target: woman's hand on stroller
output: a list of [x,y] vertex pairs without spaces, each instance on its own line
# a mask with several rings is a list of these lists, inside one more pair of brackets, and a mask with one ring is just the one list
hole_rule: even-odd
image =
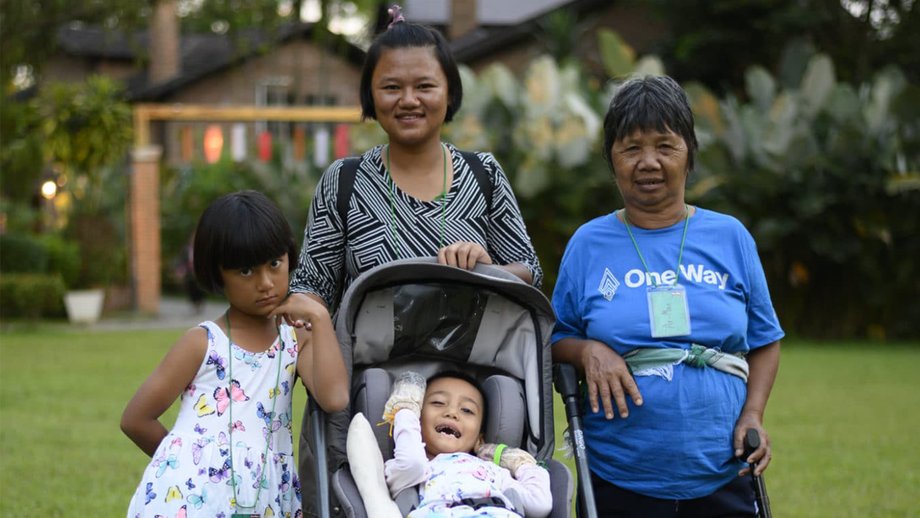
[[[537,466],[536,461],[534,457],[526,451],[518,448],[505,447],[500,453],[499,466],[508,469],[514,478],[518,479],[518,470],[525,466]],[[484,443],[478,450],[478,455],[481,459],[492,462],[495,462],[495,454],[499,445],[491,443]]]
[[420,417],[427,384],[426,379],[416,372],[410,371],[406,371],[398,376],[395,381],[389,398],[385,405],[383,419],[387,422],[392,422],[397,412],[402,409],[407,409],[411,411],[418,417]]
[[492,265],[492,260],[488,253],[479,243],[459,241],[438,250],[438,262],[441,264],[452,266],[472,271],[477,263],[487,264]]

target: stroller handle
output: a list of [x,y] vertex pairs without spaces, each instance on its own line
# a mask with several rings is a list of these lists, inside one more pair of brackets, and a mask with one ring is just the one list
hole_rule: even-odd
[[554,367],[554,382],[556,390],[564,398],[576,396],[578,389],[578,378],[575,368],[571,364],[561,363],[557,363]]
[[582,428],[581,410],[578,395],[578,376],[574,366],[567,363],[556,363],[553,368],[553,376],[555,388],[561,395],[566,411],[578,479],[579,507],[578,518],[597,518],[596,506]]

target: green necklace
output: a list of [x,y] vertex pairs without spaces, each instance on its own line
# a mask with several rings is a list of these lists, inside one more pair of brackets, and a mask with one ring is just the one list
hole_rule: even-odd
[[[237,484],[232,455],[233,441],[233,399],[232,395],[233,385],[233,375],[232,368],[234,355],[232,349],[231,329],[228,309],[225,315],[227,326],[228,350],[228,376],[230,381],[228,386],[229,410],[230,461],[231,483],[233,494],[233,503],[236,508],[245,509],[255,509],[258,504],[263,482],[265,475],[265,467],[267,463],[269,447],[273,434],[273,428],[271,422],[267,423],[269,431],[264,452],[263,453],[259,484],[254,503],[250,505],[241,505],[237,499]],[[280,332],[280,327],[276,324],[279,348],[278,355],[278,365],[275,388],[273,393],[277,394],[279,389],[281,365],[283,358],[281,353],[284,349]],[[275,415],[275,407],[278,397],[272,397],[271,420]]]
[[[390,172],[390,149],[388,144],[386,151],[386,159],[387,181],[391,214],[391,230],[394,240],[397,259],[401,258],[400,257],[398,235],[396,231],[396,224],[395,211],[393,197],[393,181]],[[439,251],[443,246],[445,226],[446,188],[446,147],[441,143],[443,158],[443,174],[442,193],[434,200],[441,199],[441,224],[439,242]]]
[[[689,206],[685,204],[686,213],[682,239],[681,241],[676,271],[676,277],[672,286],[676,286],[678,282],[680,273],[680,266],[682,259],[682,254],[686,237],[689,220]],[[640,259],[645,269],[649,279],[651,279],[653,284],[657,289],[657,284],[649,272],[648,267],[635,240],[630,228],[625,210],[623,210],[623,219],[630,237]]]

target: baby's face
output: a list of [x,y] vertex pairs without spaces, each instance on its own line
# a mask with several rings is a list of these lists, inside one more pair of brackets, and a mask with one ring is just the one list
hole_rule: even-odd
[[441,453],[471,452],[477,447],[481,437],[482,412],[483,404],[482,395],[474,386],[463,380],[455,378],[440,378],[428,384],[421,414],[421,422],[422,436],[429,459],[433,458]]

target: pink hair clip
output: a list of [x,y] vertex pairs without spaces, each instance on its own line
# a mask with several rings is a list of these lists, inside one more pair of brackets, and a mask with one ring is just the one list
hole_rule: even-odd
[[388,24],[388,30],[392,28],[397,24],[401,22],[405,22],[405,18],[402,14],[402,8],[398,4],[394,4],[387,12],[392,16],[393,20]]

